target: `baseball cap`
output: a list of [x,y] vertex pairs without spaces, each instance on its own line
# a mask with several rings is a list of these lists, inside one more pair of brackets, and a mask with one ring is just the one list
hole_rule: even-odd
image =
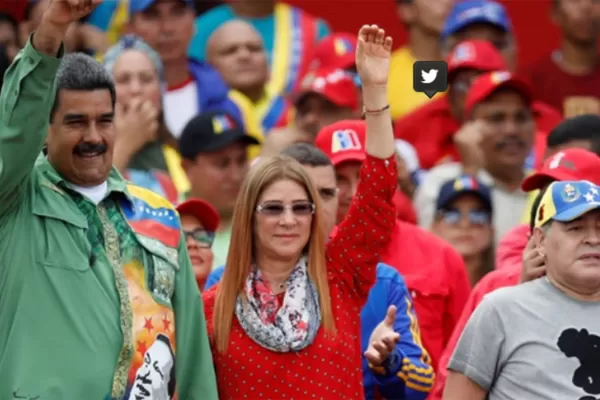
[[568,222],[578,218],[590,211],[600,208],[600,187],[588,181],[578,180],[580,181],[558,181],[551,184],[543,195],[536,212],[535,226],[539,227],[551,220],[562,222]]
[[[158,0],[129,0],[129,13],[130,15],[135,13],[144,11],[151,6]],[[193,6],[195,0],[178,0],[190,6]]]
[[348,33],[332,33],[319,42],[314,50],[311,68],[337,68],[344,69],[353,67],[355,63],[355,51],[357,43],[356,35]]
[[321,129],[317,135],[315,141],[315,146],[324,152],[330,159],[333,165],[336,166],[344,162],[351,161],[363,162],[366,158],[365,144],[366,138],[366,125],[364,121],[358,120],[343,120],[327,126]]
[[467,194],[471,194],[476,196],[482,200],[487,210],[492,211],[492,204],[491,191],[489,187],[470,175],[463,175],[446,182],[442,185],[436,202],[436,210],[440,210],[444,209],[452,202],[460,196]]
[[524,179],[521,184],[522,190],[527,192],[542,188],[547,184],[553,181],[587,180],[596,183],[600,183],[600,157],[594,153],[585,149],[575,148],[569,148],[561,151],[557,153],[545,160],[540,170],[529,176]]
[[338,68],[319,68],[306,74],[302,80],[294,102],[296,105],[302,101],[310,94],[316,94],[321,96],[337,106],[354,109],[359,109],[359,90],[353,73],[351,73]]
[[444,39],[472,24],[481,23],[493,25],[502,30],[508,32],[512,30],[511,22],[507,12],[503,5],[493,1],[485,0],[468,0],[456,2],[445,22],[441,35],[442,39]]
[[524,80],[507,71],[495,71],[481,75],[476,78],[471,85],[465,101],[465,115],[470,115],[474,107],[486,99],[499,89],[504,88],[513,88],[523,95],[528,103],[532,102],[533,95],[531,86]]
[[211,204],[204,200],[197,198],[193,198],[179,204],[176,208],[179,214],[188,214],[194,216],[199,219],[206,231],[212,232],[216,232],[220,222],[220,219],[217,211]]
[[499,52],[489,41],[483,40],[467,40],[456,45],[448,56],[447,61],[449,78],[459,70],[464,69],[474,69],[484,72],[488,72],[498,70],[506,70],[506,65],[502,56]]
[[261,143],[254,137],[247,135],[241,123],[229,114],[221,112],[206,112],[198,115],[192,118],[186,125],[183,130],[179,140],[179,152],[184,159],[194,159],[199,153],[212,152],[219,150],[234,142],[239,141],[247,145],[257,145]]

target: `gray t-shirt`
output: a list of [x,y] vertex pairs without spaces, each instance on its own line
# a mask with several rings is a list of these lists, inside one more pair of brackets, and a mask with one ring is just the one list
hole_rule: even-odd
[[569,297],[555,287],[545,277],[531,282],[512,287],[503,288],[486,295],[471,317],[464,330],[450,362],[448,368],[465,375],[488,391],[488,400],[600,400],[600,302],[582,302]]

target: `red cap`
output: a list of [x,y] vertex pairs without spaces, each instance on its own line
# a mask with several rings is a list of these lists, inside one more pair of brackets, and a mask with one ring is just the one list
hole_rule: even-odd
[[454,47],[447,59],[448,69],[449,76],[461,69],[474,69],[483,72],[488,72],[498,70],[504,70],[507,68],[503,58],[499,52],[489,41],[483,40],[469,40],[460,43]]
[[529,104],[532,102],[533,95],[531,86],[524,80],[507,71],[495,71],[481,75],[475,79],[472,83],[466,98],[464,111],[466,116],[470,115],[474,107],[486,99],[496,91],[501,88],[513,88],[523,95]]
[[302,81],[295,100],[295,104],[301,101],[309,94],[317,94],[323,97],[339,107],[345,107],[357,110],[359,106],[359,90],[355,82],[355,77],[350,73],[338,68],[321,68],[306,74]]
[[320,41],[314,50],[311,66],[312,69],[321,68],[337,68],[344,69],[353,67],[355,63],[355,53],[357,42],[356,34],[344,33],[335,33],[329,35]]
[[600,185],[600,157],[591,151],[579,148],[570,148],[561,151],[546,159],[540,170],[524,179],[521,184],[522,190],[527,192],[539,189],[554,181],[564,181],[587,180],[597,185]]
[[351,161],[363,162],[366,157],[365,147],[366,133],[366,125],[364,121],[358,120],[343,120],[327,126],[321,129],[315,140],[315,145],[325,153],[330,159],[334,167],[344,162]]
[[193,198],[179,204],[176,208],[180,215],[185,214],[189,214],[199,219],[202,224],[204,229],[211,232],[215,232],[219,226],[220,220],[218,213],[212,205],[204,200],[197,198]]

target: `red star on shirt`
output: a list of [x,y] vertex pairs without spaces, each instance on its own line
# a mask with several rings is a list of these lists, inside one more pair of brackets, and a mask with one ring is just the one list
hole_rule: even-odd
[[168,316],[164,316],[164,318],[162,320],[164,326],[164,330],[167,331],[171,330],[170,329],[171,320],[170,322],[167,317]]
[[149,318],[144,318],[145,320],[144,329],[147,329],[150,334],[153,329],[152,321],[152,317]]
[[137,351],[143,356],[144,356],[147,350],[147,347],[145,342],[143,341],[137,341]]

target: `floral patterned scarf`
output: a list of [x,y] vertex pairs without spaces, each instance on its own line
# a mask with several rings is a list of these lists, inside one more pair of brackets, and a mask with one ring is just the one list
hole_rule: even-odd
[[321,323],[318,294],[315,286],[308,276],[307,260],[305,256],[300,259],[287,280],[287,288],[281,305],[278,296],[272,293],[267,281],[263,277],[259,269],[255,265],[246,281],[245,290],[247,301],[238,296],[236,307],[236,315],[242,327],[249,337],[261,346],[276,352],[300,351],[313,342]]

